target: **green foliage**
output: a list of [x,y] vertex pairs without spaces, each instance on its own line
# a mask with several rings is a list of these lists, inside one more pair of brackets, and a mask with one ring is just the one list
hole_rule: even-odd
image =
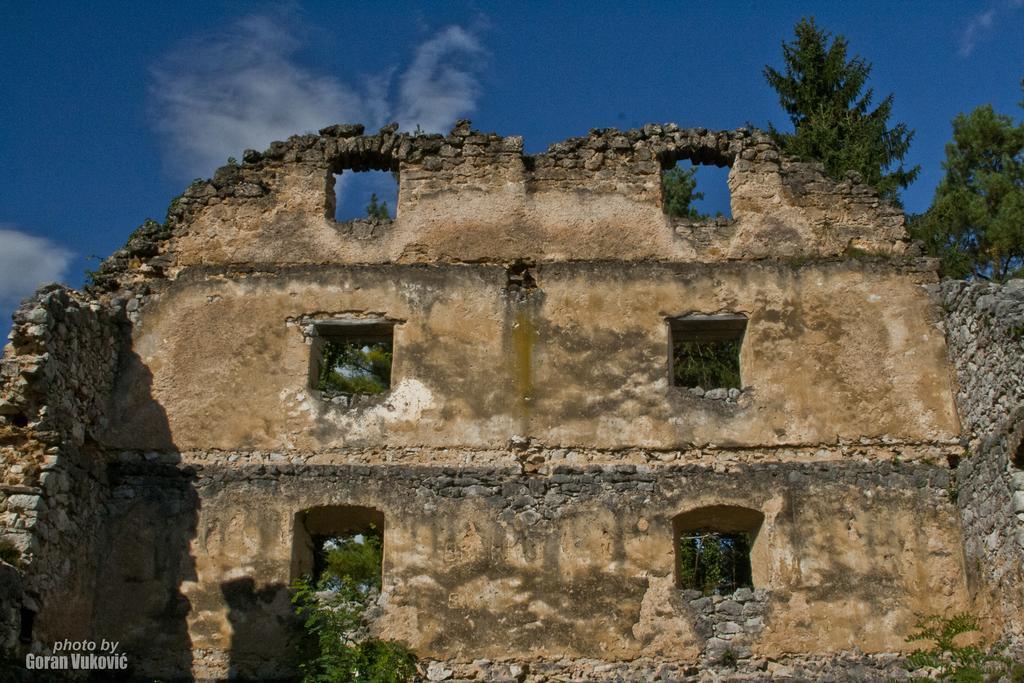
[[364,343],[356,341],[342,341],[326,340],[323,345],[317,388],[321,390],[329,390],[353,394],[378,394],[387,391],[390,387],[392,356],[392,345],[387,342],[376,342]]
[[299,669],[304,683],[332,683],[346,681],[367,681],[371,683],[396,683],[412,679],[416,672],[414,654],[401,643],[371,639],[356,639],[368,602],[379,588],[382,557],[380,535],[372,531],[361,535],[362,542],[351,536],[333,538],[326,548],[326,566],[317,582],[308,576],[293,581],[293,603],[307,633],[307,650],[299,652]]
[[415,674],[415,655],[401,643],[371,639],[353,642],[349,635],[359,627],[365,606],[361,601],[362,595],[353,582],[345,581],[337,591],[317,591],[308,576],[292,582],[293,600],[298,615],[304,618],[303,626],[312,643],[310,651],[300,653],[299,669],[304,683],[332,683],[346,681],[368,681],[372,683],[396,683],[410,680]]
[[680,587],[685,589],[700,590],[704,595],[733,593],[737,588],[753,586],[749,559],[751,540],[749,533],[728,534],[705,530],[681,534],[679,541],[680,545],[678,572]]
[[[1002,675],[1012,678],[1019,665],[1004,657],[992,654],[983,645],[957,645],[955,641],[957,635],[980,630],[977,618],[968,613],[959,613],[947,619],[937,615],[931,615],[919,619],[915,626],[916,630],[907,638],[908,642],[927,640],[934,642],[932,648],[914,651],[907,659],[911,671],[924,667],[939,669],[938,680],[960,683],[980,683],[991,680],[999,680]],[[930,678],[918,678],[913,680],[928,681],[935,680]]]
[[662,173],[662,181],[664,208],[665,213],[671,217],[698,220],[709,218],[706,214],[700,213],[691,203],[704,198],[704,194],[696,191],[696,167],[684,168],[676,167]]
[[14,544],[5,539],[0,541],[0,560],[16,567],[20,566],[21,558],[21,552]]
[[379,202],[377,195],[375,193],[371,194],[370,202],[366,207],[367,218],[386,220],[391,218],[388,207],[386,202]]
[[676,386],[711,388],[741,388],[739,358],[741,342],[737,341],[677,341],[673,343],[673,375]]
[[903,122],[888,128],[888,120],[892,112],[893,96],[889,95],[872,110],[873,89],[864,90],[872,66],[859,55],[847,59],[848,42],[841,34],[834,37],[816,25],[812,17],[796,23],[794,41],[782,45],[785,73],[768,66],[764,70],[765,79],[776,92],[794,127],[794,133],[783,133],[769,125],[769,131],[784,151],[797,157],[820,160],[833,178],[840,179],[849,171],[856,171],[866,183],[873,185],[883,197],[898,203],[897,190],[908,186],[918,174],[919,167],[905,169],[901,162],[908,150],[913,134]]
[[908,228],[912,236],[923,241],[930,254],[940,257],[943,275],[955,278],[972,276],[1001,281],[1024,275],[1024,122],[1015,125],[1010,117],[998,114],[987,104],[966,115],[960,113],[953,121],[953,141],[946,145],[945,175],[936,190],[932,205],[925,214],[910,217]]
[[334,546],[326,551],[325,571],[329,579],[340,580],[347,579],[363,590],[379,590],[381,585],[382,549],[382,540],[379,533],[371,533],[361,534],[362,542],[358,542],[354,537],[345,537],[333,539]]

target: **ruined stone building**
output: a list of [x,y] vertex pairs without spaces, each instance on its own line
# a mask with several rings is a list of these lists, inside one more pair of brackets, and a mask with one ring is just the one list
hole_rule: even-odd
[[[0,564],[4,647],[41,650],[63,638],[118,640],[139,676],[281,678],[291,671],[286,652],[297,628],[287,586],[313,565],[313,538],[375,524],[383,530],[383,588],[371,622],[374,634],[408,643],[437,678],[519,679],[557,674],[670,680],[723,657],[761,662],[766,675],[803,663],[884,668],[923,615],[968,612],[981,616],[986,637],[1020,642],[1024,633],[1024,284],[937,283],[936,266],[907,239],[903,215],[852,176],[839,183],[824,176],[819,165],[786,159],[763,133],[650,125],[628,131],[596,130],[527,156],[520,138],[478,133],[461,121],[449,135],[364,134],[361,126],[339,125],[250,152],[174,199],[164,223],[147,222],[105,263],[84,293],[49,285],[20,307],[2,365],[0,536],[19,550],[18,568]],[[679,584],[680,537],[698,530],[749,537],[750,583],[730,595],[704,596]],[[319,349],[333,340],[373,338],[394,349],[389,389],[375,396],[351,396],[317,389]],[[661,172],[685,159],[729,168],[732,218],[684,222],[663,212]],[[399,192],[396,218],[334,221],[334,176],[371,169],[397,172]],[[676,343],[704,339],[736,343],[739,383],[732,387],[687,387],[671,370]]]

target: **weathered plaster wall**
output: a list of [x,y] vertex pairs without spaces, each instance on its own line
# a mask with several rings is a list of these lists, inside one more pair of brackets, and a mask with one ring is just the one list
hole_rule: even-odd
[[[940,441],[955,439],[958,429],[941,335],[934,327],[936,309],[917,283],[921,275],[878,264],[771,265],[543,264],[532,271],[538,286],[524,297],[508,290],[506,269],[494,266],[317,268],[238,276],[216,273],[183,278],[139,307],[132,346],[137,362],[120,378],[118,412],[107,441],[124,448],[326,448],[373,445],[503,447],[513,435],[534,437],[553,445],[672,448],[694,442],[744,446],[819,443],[858,438]],[[309,385],[310,347],[296,321],[304,317],[328,319],[375,314],[396,319],[393,388],[387,397],[347,407],[325,402]],[[669,384],[667,316],[725,311],[750,316],[741,358],[744,392],[735,403],[704,399]]]
[[1005,633],[1024,645],[1024,444],[1024,280],[1014,280],[1002,285],[948,281],[933,290],[946,311],[947,340],[958,382],[957,401],[963,419],[969,455],[957,467],[958,501],[964,525],[968,575],[975,591],[976,612],[999,624]]
[[[103,569],[110,598],[124,585],[134,586],[130,594],[102,600],[96,628],[123,640],[129,648],[170,654],[152,674],[170,675],[168,666],[185,642],[169,642],[187,625],[197,674],[231,668],[239,673],[284,671],[292,621],[286,586],[294,578],[293,549],[296,513],[320,505],[356,505],[376,508],[385,514],[384,587],[375,631],[410,643],[421,655],[459,660],[594,657],[613,661],[647,657],[692,662],[709,649],[772,654],[841,651],[857,647],[868,652],[902,650],[917,613],[962,609],[966,601],[955,509],[949,496],[949,472],[944,466],[885,462],[867,456],[839,463],[757,462],[744,455],[725,468],[716,452],[676,462],[574,465],[557,462],[608,456],[533,449],[529,454],[542,463],[534,474],[523,474],[516,452],[504,452],[504,467],[401,464],[403,451],[375,453],[378,465],[321,464],[295,456],[236,456],[225,453],[169,453],[153,460],[143,454],[124,453],[114,478],[112,528],[118,540]],[[765,514],[752,562],[761,602],[720,608],[737,610],[724,636],[715,637],[702,626],[704,603],[675,589],[672,518],[683,511],[719,504],[741,505]],[[197,499],[176,496],[169,480],[192,481]],[[169,612],[164,605],[168,595],[179,592],[189,607]],[[154,530],[159,541],[132,534],[139,527]],[[470,454],[446,452],[442,459],[472,458]],[[162,633],[161,650],[146,641]]]

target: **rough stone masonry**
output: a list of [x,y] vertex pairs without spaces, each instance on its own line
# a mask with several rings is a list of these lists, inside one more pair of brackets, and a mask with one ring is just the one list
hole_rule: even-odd
[[[852,176],[835,183],[817,165],[785,158],[764,133],[650,125],[626,131],[600,129],[526,156],[521,138],[479,133],[463,120],[447,136],[399,134],[394,125],[368,136],[360,125],[338,125],[251,151],[173,200],[164,223],[146,222],[102,266],[84,293],[49,285],[19,308],[0,372],[0,537],[19,552],[17,567],[0,564],[0,636],[7,650],[44,652],[59,638],[118,640],[135,675],[159,678],[286,677],[293,671],[286,654],[298,633],[287,585],[311,566],[310,536],[373,514],[384,523],[383,587],[370,624],[374,634],[410,644],[431,680],[680,680],[730,665],[744,677],[900,678],[899,658],[920,615],[974,612],[989,639],[1024,642],[1024,473],[1022,392],[1024,285],[938,284],[935,264],[908,241],[902,213]],[[324,394],[311,381],[317,340],[325,326],[368,322],[390,326],[394,351],[390,392],[357,400]],[[713,393],[672,385],[670,320],[725,315],[746,321],[740,354],[742,389]],[[681,589],[676,573],[679,529],[689,521],[751,532],[753,588],[709,597]],[[661,172],[686,159],[729,167],[732,219],[678,221],[662,212]],[[397,218],[335,222],[334,175],[367,170],[398,173]]]

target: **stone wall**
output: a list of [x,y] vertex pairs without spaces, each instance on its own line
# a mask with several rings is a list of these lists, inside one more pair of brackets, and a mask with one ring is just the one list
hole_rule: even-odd
[[[1016,410],[1021,392],[1012,327],[973,320],[990,299],[947,285],[949,345],[961,370],[959,404],[970,433],[972,456],[964,459],[939,309],[921,287],[935,282],[934,261],[917,259],[900,213],[852,176],[836,182],[815,165],[784,158],[764,133],[651,126],[625,131],[603,128],[525,156],[521,139],[477,132],[461,121],[449,135],[365,134],[361,126],[341,125],[251,151],[174,200],[164,223],[145,222],[101,268],[88,295],[49,287],[21,308],[3,362],[0,428],[3,486],[0,533],[23,551],[26,604],[39,612],[34,648],[58,638],[103,638],[121,641],[136,674],[154,676],[285,675],[296,626],[286,587],[305,567],[299,522],[311,508],[353,506],[384,514],[384,587],[372,616],[375,634],[407,642],[432,663],[432,680],[455,676],[676,676],[732,657],[745,675],[832,674],[843,662],[857,672],[889,672],[918,615],[987,608],[1015,629],[1013,470],[1022,422],[991,417]],[[680,591],[674,576],[677,520],[724,506],[762,518],[751,553],[755,589],[706,598]],[[393,383],[387,394],[348,403],[310,386],[311,331],[318,322],[382,317],[395,323]],[[744,315],[748,323],[739,356],[743,388],[728,400],[714,400],[670,381],[669,318],[694,313]],[[733,219],[687,223],[668,218],[662,211],[660,173],[682,159],[730,167]],[[399,172],[399,200],[395,220],[334,221],[333,174],[368,169]],[[991,379],[976,385],[973,364],[991,368]],[[959,498],[949,465],[961,459]],[[991,304],[1004,316],[1009,286]]]
[[1002,285],[947,281],[934,290],[946,312],[945,322],[949,351],[959,385],[956,397],[969,452],[957,469],[958,501],[964,526],[968,576],[975,591],[976,612],[1000,623],[1003,631],[1020,642],[1024,641],[1024,444],[1024,280],[1014,280]]
[[[24,592],[21,573],[17,568],[0,560],[0,658],[4,658],[15,652],[19,644],[21,629],[21,612],[23,604]],[[0,673],[4,664],[0,661]]]
[[[365,451],[363,465],[348,464],[357,454],[123,452],[112,472],[113,506],[95,629],[122,642],[147,675],[174,676],[189,664],[194,675],[284,676],[296,628],[286,588],[302,569],[295,556],[301,511],[330,505],[370,507],[384,514],[384,583],[372,629],[378,635],[407,642],[421,655],[464,667],[479,659],[545,665],[565,657],[621,662],[641,657],[679,665],[717,662],[728,652],[738,660],[792,653],[901,651],[919,612],[954,612],[966,606],[955,508],[950,500],[949,473],[940,454],[934,462],[895,462],[886,447],[851,447],[842,451],[630,453],[552,450],[528,445],[501,453],[504,465],[472,465],[481,455],[463,451]],[[676,588],[673,519],[680,513],[722,503],[759,511],[765,516],[751,555],[756,589],[705,599]]]
[[76,292],[55,285],[44,288],[15,312],[10,344],[6,347],[0,369],[0,458],[4,478],[0,486],[0,537],[19,549],[24,570],[25,606],[36,613],[34,637],[39,644],[59,638],[80,638],[90,634],[96,563],[104,513],[105,473],[102,450],[95,442],[95,432],[102,429],[118,357],[122,331],[117,318],[107,307]]

